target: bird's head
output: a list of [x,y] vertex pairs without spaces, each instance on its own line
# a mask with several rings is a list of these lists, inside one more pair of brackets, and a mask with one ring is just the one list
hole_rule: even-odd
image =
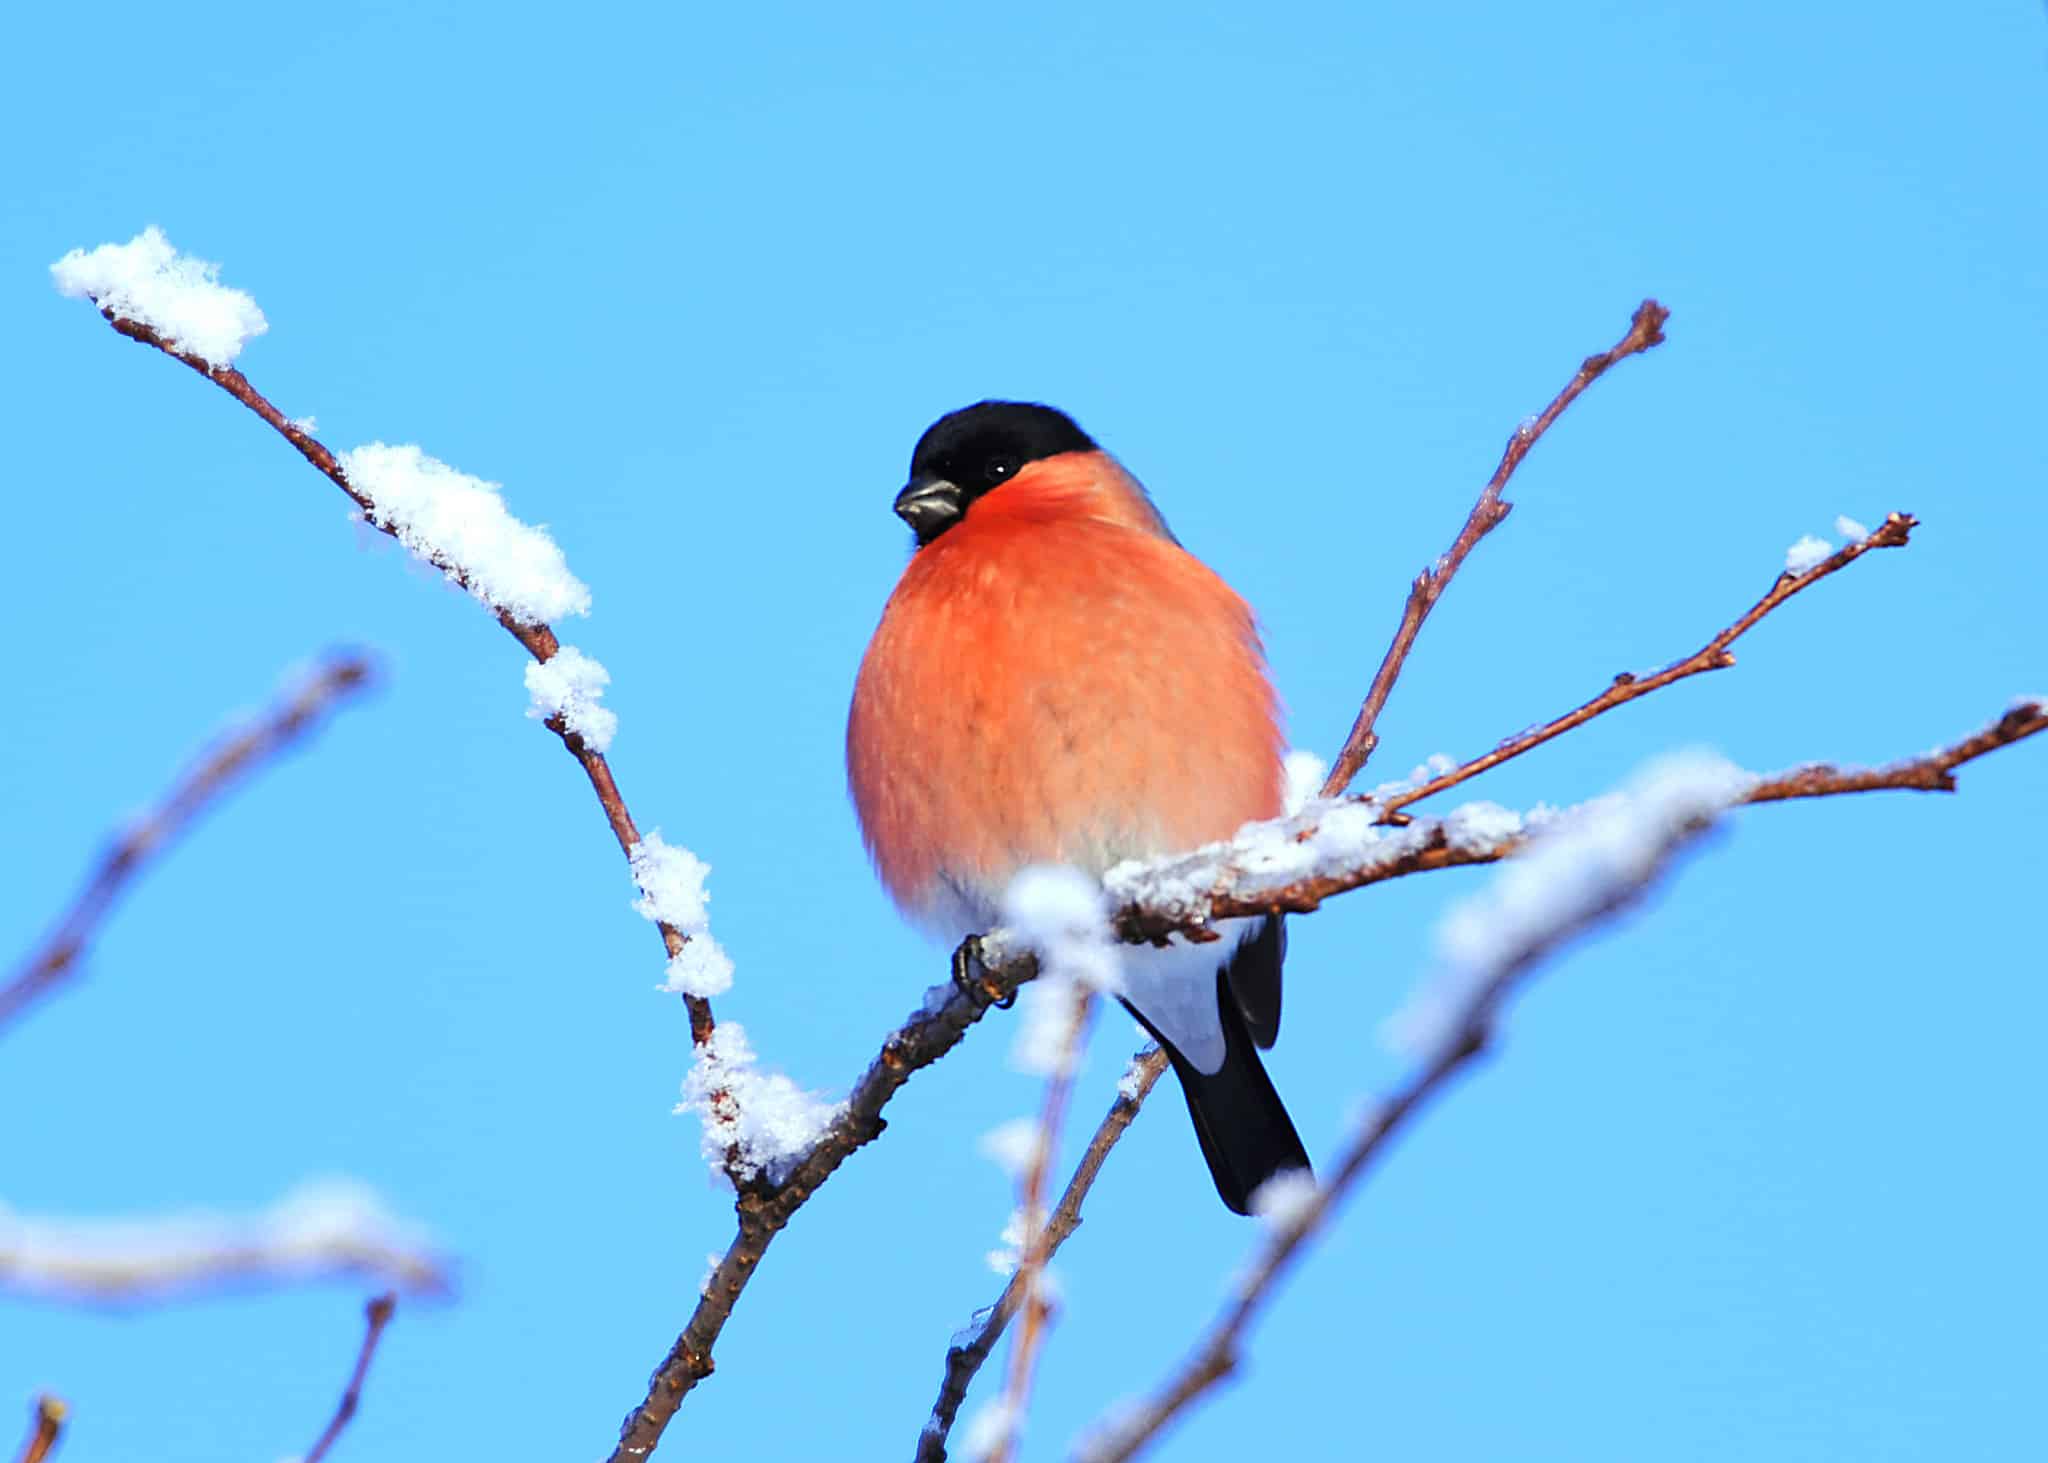
[[921,437],[913,453],[909,481],[895,499],[894,510],[910,526],[921,548],[966,516],[974,501],[1009,481],[1031,463],[1068,453],[1098,451],[1097,444],[1068,416],[1052,407],[1031,403],[983,401],[941,417]]

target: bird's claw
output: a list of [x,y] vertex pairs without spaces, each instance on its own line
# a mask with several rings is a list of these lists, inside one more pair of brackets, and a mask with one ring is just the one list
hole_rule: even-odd
[[1013,1006],[1018,997],[1015,989],[1001,995],[985,977],[986,973],[980,936],[969,936],[953,953],[951,968],[952,979],[957,988],[970,999],[994,1008],[1005,1010]]

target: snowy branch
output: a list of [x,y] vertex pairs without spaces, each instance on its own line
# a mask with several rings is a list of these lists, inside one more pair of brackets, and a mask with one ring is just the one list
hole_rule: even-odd
[[1120,1463],[1136,1455],[1191,1403],[1236,1370],[1239,1341],[1295,1258],[1401,1129],[1487,1048],[1498,1012],[1515,985],[1545,957],[1584,931],[1605,923],[1643,896],[1683,848],[1710,827],[1736,790],[1728,767],[1690,763],[1653,772],[1629,792],[1561,825],[1504,875],[1485,917],[1473,922],[1487,933],[1475,948],[1460,949],[1454,936],[1449,964],[1461,994],[1435,1042],[1434,1052],[1411,1079],[1382,1101],[1352,1139],[1327,1177],[1268,1213],[1275,1232],[1255,1266],[1215,1324],[1158,1393],[1097,1430],[1078,1452],[1089,1463]]
[[331,1181],[302,1186],[259,1215],[239,1217],[201,1213],[114,1220],[49,1219],[24,1216],[0,1207],[0,1291],[77,1302],[120,1305],[152,1303],[231,1285],[276,1285],[342,1277],[372,1276],[410,1292],[440,1296],[452,1288],[447,1262],[414,1226],[397,1219],[371,1194],[357,1184]]
[[[501,587],[507,576],[480,572],[432,545],[426,512],[385,507],[351,477],[348,467],[301,424],[287,418],[235,368],[182,348],[144,319],[122,313],[117,301],[95,295],[93,299],[116,331],[188,365],[254,412],[354,502],[366,521],[414,550],[491,608],[495,618],[539,663],[551,662],[563,649],[553,628],[529,614],[533,606],[552,603],[574,608],[575,591],[531,571],[546,552],[533,540],[498,526],[493,546],[509,546],[515,564],[525,570],[510,580],[523,590],[509,596]],[[585,771],[621,850],[629,855],[641,838],[601,748],[615,724],[607,712],[592,716],[597,678],[582,660],[576,676],[533,686],[535,698],[556,698],[544,721]],[[445,481],[451,470],[431,459],[392,457],[405,451],[372,444],[372,456],[354,458],[359,473],[367,469],[378,481],[414,482],[421,474],[465,494],[471,503],[485,507],[491,486],[455,473],[461,482]],[[684,993],[695,1045],[703,1045],[716,1025],[708,999]],[[660,931],[669,958],[673,961],[687,946],[684,934],[664,924]],[[549,585],[535,596],[524,589],[537,582]]]
[[299,1463],[321,1463],[354,1416],[358,1407],[369,1367],[383,1333],[392,1318],[396,1305],[396,1295],[387,1292],[367,1302],[365,1308],[365,1331],[351,1375],[333,1415],[312,1448],[305,1454]]
[[1344,792],[1379,744],[1375,726],[1427,617],[1472,549],[1507,516],[1513,507],[1501,494],[1517,467],[1557,419],[1589,386],[1620,360],[1660,345],[1669,311],[1654,300],[1646,300],[1636,309],[1628,331],[1614,347],[1585,359],[1572,379],[1539,415],[1520,426],[1509,439],[1496,470],[1481,493],[1450,549],[1413,581],[1398,629],[1373,679],[1356,720],[1322,787],[1323,797],[1334,797]]
[[[1121,904],[1113,924],[1122,937],[1135,943],[1176,931],[1197,935],[1217,919],[1258,914],[1311,912],[1329,897],[1409,874],[1497,861],[1518,852],[1540,815],[1523,816],[1489,803],[1464,805],[1443,818],[1419,819],[1394,829],[1377,825],[1376,805],[1365,799],[1314,804],[1292,818],[1248,826],[1237,838],[1164,863],[1122,865],[1107,876]],[[2048,729],[2048,714],[2039,698],[2022,698],[1997,720],[1951,745],[1872,769],[1845,769],[1820,762],[1757,777],[1741,803],[1761,803],[1880,790],[1954,791],[1956,767]]]
[[373,680],[373,667],[367,656],[351,653],[332,657],[279,704],[253,724],[223,737],[188,770],[161,803],[115,838],[99,864],[42,946],[30,955],[0,990],[0,1030],[58,983],[75,972],[84,953],[122,891],[153,855],[159,855],[204,812],[242,779],[317,727],[325,715]]

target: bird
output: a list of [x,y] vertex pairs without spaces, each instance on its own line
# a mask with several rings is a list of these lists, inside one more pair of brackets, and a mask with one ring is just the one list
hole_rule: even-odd
[[[1139,481],[1065,413],[1045,404],[987,399],[943,416],[921,435],[893,507],[915,540],[859,667],[845,733],[848,785],[866,847],[885,890],[910,921],[952,942],[990,930],[1009,881],[1027,867],[1064,864],[1097,878],[1118,862],[1184,852],[1282,812],[1284,780],[1279,708],[1251,610],[1221,577],[1181,545]],[[1258,1055],[1277,1040],[1286,931],[1278,915],[1219,922],[1216,942],[1121,947],[1121,1000],[1164,1049],[1176,1074],[1217,1193],[1232,1212],[1251,1213],[1254,1193],[1279,1174],[1311,1167],[1304,1146]]]

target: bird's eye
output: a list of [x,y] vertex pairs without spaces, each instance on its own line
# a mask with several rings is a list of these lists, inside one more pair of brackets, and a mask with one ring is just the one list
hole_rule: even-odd
[[1002,482],[1018,470],[1019,464],[1014,457],[1001,456],[990,460],[986,465],[985,474],[990,483]]

